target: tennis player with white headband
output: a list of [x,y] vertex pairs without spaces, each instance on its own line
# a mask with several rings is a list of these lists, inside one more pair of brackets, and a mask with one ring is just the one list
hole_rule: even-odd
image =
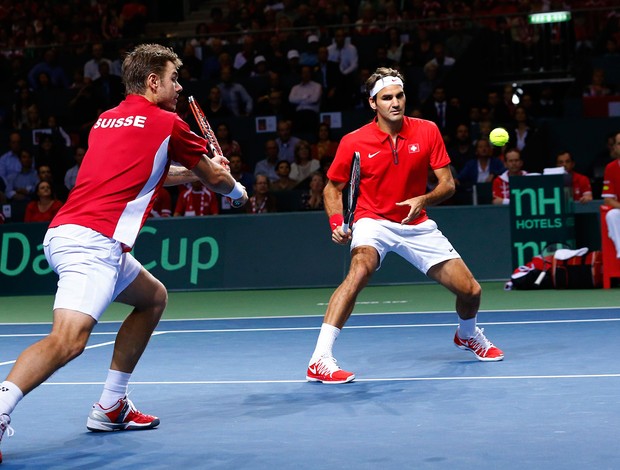
[[[331,296],[315,348],[307,370],[307,380],[328,383],[345,383],[353,380],[355,375],[338,367],[332,351],[336,339],[352,312],[358,295],[390,251],[397,253],[415,267],[456,295],[456,311],[460,321],[453,341],[458,348],[471,351],[479,361],[501,361],[504,356],[502,351],[491,343],[476,324],[482,289],[456,250],[428,216],[425,207],[440,203],[454,194],[455,184],[449,167],[450,161],[439,130],[433,122],[404,116],[406,101],[403,76],[392,68],[378,68],[366,82],[369,106],[377,113],[373,121],[346,135],[341,140],[328,174],[328,183],[324,191],[325,208],[330,222],[332,240],[341,246],[351,242],[351,264],[347,276]],[[343,214],[342,192],[349,179],[354,151],[361,154],[361,176],[353,229],[345,233],[342,229]],[[427,169],[432,169],[438,181],[436,188],[426,193]],[[426,354],[434,349],[432,345],[420,344],[420,351]]]

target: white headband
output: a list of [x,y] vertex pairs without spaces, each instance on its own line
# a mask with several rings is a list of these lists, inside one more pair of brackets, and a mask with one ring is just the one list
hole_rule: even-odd
[[370,93],[370,97],[373,98],[380,91],[384,88],[391,85],[398,85],[404,88],[403,81],[398,77],[392,76],[388,76],[382,78],[376,82]]

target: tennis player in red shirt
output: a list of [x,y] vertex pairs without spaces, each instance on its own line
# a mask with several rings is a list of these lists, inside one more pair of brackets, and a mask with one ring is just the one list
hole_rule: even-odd
[[[351,241],[351,265],[346,278],[331,296],[315,349],[307,370],[307,380],[328,383],[345,383],[353,380],[356,375],[340,368],[332,354],[333,343],[351,314],[358,294],[366,285],[388,252],[394,251],[430,278],[440,283],[456,295],[456,310],[459,317],[459,325],[454,338],[457,347],[471,351],[480,361],[498,361],[504,358],[502,351],[493,345],[476,325],[476,317],[480,304],[481,288],[455,249],[427,215],[424,207],[437,204],[452,196],[455,190],[455,184],[449,166],[450,161],[437,125],[429,121],[404,116],[405,108],[404,79],[398,71],[388,68],[378,68],[365,83],[370,106],[376,113],[376,118],[370,123],[344,136],[328,173],[329,180],[324,192],[326,211],[329,217],[333,242],[343,245]],[[361,179],[353,230],[342,231],[343,216],[342,192],[349,179],[353,154],[357,151],[361,156]],[[438,179],[437,187],[426,194],[427,170],[430,166]]]
[[[158,191],[165,183],[170,185],[199,180],[210,189],[243,204],[247,201],[247,192],[229,173],[226,159],[220,156],[209,158],[206,154],[206,140],[190,131],[189,126],[174,111],[182,88],[178,81],[178,70],[182,63],[171,49],[155,44],[144,44],[137,47],[123,59],[123,76],[127,97],[119,106],[101,114],[89,135],[89,144],[74,187],[67,201],[51,222],[43,242],[46,258],[59,277],[54,304],[54,320],[50,334],[21,353],[5,381],[0,384],[0,440],[4,433],[11,434],[10,415],[20,400],[60,368],[83,352],[93,328],[106,308],[114,300],[134,307],[121,326],[116,338],[111,364],[101,397],[93,406],[87,420],[87,429],[94,431],[152,429],[160,423],[159,418],[139,412],[127,397],[128,382],[166,306],[167,294],[165,287],[129,253],[153,205]],[[174,160],[184,166],[171,165]]]
[[574,171],[575,162],[571,154],[567,151],[562,151],[557,154],[556,161],[556,166],[560,167],[564,167],[566,172],[572,176],[572,182],[573,198],[575,202],[586,203],[593,200],[592,190],[590,181],[588,177]]

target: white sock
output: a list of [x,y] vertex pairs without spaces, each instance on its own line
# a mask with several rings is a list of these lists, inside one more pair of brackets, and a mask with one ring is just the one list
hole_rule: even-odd
[[458,334],[461,339],[467,339],[473,337],[475,333],[476,325],[476,317],[466,320],[459,318],[459,323]]
[[5,414],[10,415],[13,411],[17,405],[19,401],[23,398],[23,394],[21,390],[13,382],[5,381],[0,384],[0,414]]
[[324,323],[323,322],[319,335],[315,349],[310,361],[309,365],[313,364],[317,360],[324,355],[332,356],[332,352],[333,346],[341,330],[334,326]]
[[117,403],[119,399],[123,398],[127,394],[128,384],[131,374],[110,369],[104,386],[103,392],[99,401],[100,406],[106,409],[111,407]]

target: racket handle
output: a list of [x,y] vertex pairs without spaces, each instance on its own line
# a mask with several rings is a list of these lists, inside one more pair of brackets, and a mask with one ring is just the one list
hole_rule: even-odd
[[345,221],[342,225],[342,231],[346,234],[349,229],[349,223],[348,225]]

